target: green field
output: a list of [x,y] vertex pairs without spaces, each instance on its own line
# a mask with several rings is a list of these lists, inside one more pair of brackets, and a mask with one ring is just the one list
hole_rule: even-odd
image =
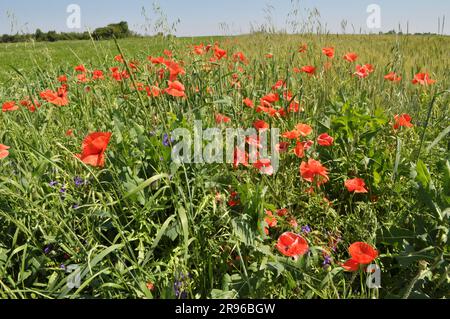
[[[0,298],[445,298],[450,292],[448,223],[450,215],[450,36],[290,35],[258,34],[238,37],[192,38],[131,38],[117,41],[0,44],[0,157]],[[234,167],[228,163],[176,165],[171,158],[170,133],[181,127],[193,132],[193,120],[203,120],[203,128],[250,128],[259,119],[283,133],[292,132],[298,123],[310,125],[312,131],[291,139],[280,136],[288,151],[280,154],[280,169],[273,175],[264,174],[256,165]],[[349,246],[362,241],[378,251],[369,261],[380,268],[381,288],[367,287],[364,261],[351,271],[341,265],[350,259],[357,260]],[[113,133],[104,153],[105,165],[94,165],[82,160],[83,141],[92,132]],[[147,57],[161,57],[165,48],[174,54],[164,58],[184,70],[175,76],[185,87],[184,97],[174,96],[168,88],[170,64],[153,64]],[[300,235],[308,246],[307,252],[289,253],[278,248],[285,233]],[[59,76],[67,75],[67,105],[58,106],[41,92],[60,88]],[[314,158],[327,168],[326,177],[313,174],[312,180],[300,168]],[[344,182],[356,178],[364,179],[366,193],[353,192]],[[80,285],[74,288],[67,284],[73,280],[66,270],[72,264],[80,270]],[[418,86],[411,82],[417,73],[426,73],[437,82]],[[355,75],[357,64],[371,64],[375,70],[363,78]],[[331,146],[320,145],[318,138],[323,132],[334,138]],[[213,45],[204,55],[193,54],[194,45]],[[409,114],[412,123],[393,128],[402,114]],[[213,61],[214,42],[228,54]],[[148,96],[144,86],[159,86],[160,96]],[[111,66],[129,75],[118,80],[111,75]],[[398,83],[383,78],[391,71],[403,77]],[[314,76],[294,69],[306,66],[317,67]],[[348,52],[355,52],[359,59],[352,63],[341,58]],[[322,47],[335,47],[333,59],[322,53]],[[93,70],[102,70],[105,79],[93,80]],[[286,115],[274,116],[259,105],[271,108]],[[217,123],[217,114],[229,117],[229,122]],[[263,104],[270,92],[279,99]],[[253,108],[243,105],[245,97],[255,102]],[[14,102],[18,109],[6,110],[6,102]],[[87,72],[75,71],[76,65],[84,65]],[[124,62],[113,59],[122,51]],[[299,52],[300,45],[307,44],[307,52]],[[22,100],[32,101],[27,107],[19,105]],[[295,101],[299,110],[289,111]],[[242,51],[245,60],[233,55]],[[304,149],[309,139],[312,147]]]

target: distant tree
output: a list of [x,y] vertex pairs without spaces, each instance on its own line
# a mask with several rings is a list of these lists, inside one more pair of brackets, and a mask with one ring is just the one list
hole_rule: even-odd
[[34,37],[36,41],[44,41],[46,40],[45,35],[40,29],[37,29],[35,33]]

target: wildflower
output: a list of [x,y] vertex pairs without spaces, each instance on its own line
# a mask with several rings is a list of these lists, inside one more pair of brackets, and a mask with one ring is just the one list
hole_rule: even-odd
[[301,231],[306,234],[307,234],[311,232],[311,227],[310,229],[309,225],[306,225],[301,227]]
[[350,271],[354,271],[358,270],[360,265],[364,265],[369,264],[373,261],[378,257],[378,251],[368,244],[363,242],[354,242],[349,248],[349,253],[351,258],[345,262],[342,266],[345,270]]
[[268,129],[270,127],[268,123],[262,120],[258,120],[254,122],[253,125],[254,126],[256,130],[260,131],[264,131]]
[[299,53],[303,53],[306,52],[308,47],[307,44],[303,44],[299,47],[298,51]]
[[335,52],[334,48],[332,47],[326,47],[328,48],[323,48],[322,50],[323,54],[327,56],[329,58],[334,58]]
[[346,61],[351,62],[355,62],[357,60],[358,56],[356,53],[352,52],[350,53],[348,53],[343,57]]
[[170,147],[172,142],[172,140],[169,136],[169,134],[165,133],[163,136],[163,142],[162,142],[165,147]]
[[411,122],[411,118],[409,114],[404,114],[398,115],[398,114],[394,116],[395,123],[392,127],[396,130],[400,128],[401,127],[407,127],[409,128],[414,126]]
[[276,145],[276,149],[279,153],[283,153],[287,152],[289,147],[289,143],[287,142],[280,142],[280,143]]
[[359,77],[361,78],[365,78],[369,76],[370,73],[374,72],[374,69],[372,65],[371,64],[368,64],[364,65],[357,65],[356,67],[356,71],[354,74]]
[[11,148],[10,147],[2,144],[0,144],[0,159],[3,159],[9,156],[9,151],[7,151]]
[[66,75],[62,75],[58,77],[57,80],[61,83],[66,83],[67,81],[68,80]]
[[315,180],[317,183],[317,185],[328,182],[329,181],[328,172],[327,170],[320,162],[310,158],[308,162],[302,162],[301,166],[300,167],[300,172],[303,179],[307,181],[313,183]]
[[299,158],[303,158],[305,154],[304,152],[305,152],[304,144],[302,142],[298,142],[297,141],[296,146],[294,149],[294,154]]
[[254,163],[253,166],[259,170],[262,174],[269,175],[273,175],[274,171],[274,170],[271,164],[271,160],[269,159],[260,159]]
[[430,85],[436,83],[436,80],[432,80],[429,75],[428,73],[417,73],[412,81],[413,84],[428,85]]
[[248,153],[244,150],[242,150],[238,147],[236,147],[234,153],[234,159],[233,166],[236,168],[238,168],[240,164],[241,164],[246,167],[250,166],[249,165],[249,157]]
[[317,69],[313,66],[303,66],[300,70],[300,71],[311,75],[315,74],[316,70]]
[[86,67],[85,69],[84,65],[79,65],[75,67],[74,70],[78,72],[85,73],[86,71]]
[[245,98],[243,101],[243,102],[247,107],[252,108],[254,107],[254,104],[252,100],[248,98]]
[[332,263],[332,259],[331,256],[327,255],[324,256],[324,262],[323,260],[322,265],[324,269],[328,268],[331,264]]
[[74,183],[76,187],[79,187],[85,184],[85,182],[82,178],[77,176],[77,177],[74,178]]
[[85,138],[82,144],[82,153],[75,156],[78,158],[84,163],[96,167],[103,167],[105,162],[105,156],[104,154],[109,143],[112,133],[107,133],[97,132],[89,135]]
[[312,133],[312,129],[309,125],[300,123],[296,125],[296,129],[299,133],[301,136],[305,137],[311,134]]
[[220,114],[216,114],[215,119],[216,124],[227,123],[231,122],[231,118],[228,117],[224,115]]
[[225,57],[227,56],[227,52],[226,51],[222,49],[216,44],[214,48],[214,54],[217,59],[220,60]]
[[4,112],[15,111],[19,109],[19,108],[15,103],[14,101],[11,101],[3,103],[2,108],[2,112]]
[[293,131],[289,131],[282,134],[282,137],[289,139],[296,139],[300,137],[300,132],[297,130],[291,130]]
[[239,196],[237,192],[233,191],[232,193],[231,191],[230,197],[228,203],[229,206],[232,207],[238,206],[240,203],[240,201]]
[[332,146],[334,142],[334,141],[333,137],[330,136],[326,133],[320,134],[317,140],[318,144],[322,146]]
[[67,97],[67,87],[63,85],[56,92],[48,89],[40,93],[41,98],[42,98],[48,102],[57,106],[64,106],[68,105],[69,101]]
[[54,187],[59,184],[58,183],[57,181],[52,181],[50,182],[49,183],[50,188],[51,187]]
[[95,80],[99,80],[104,79],[104,76],[102,71],[100,70],[95,70],[93,71],[93,75],[92,79]]
[[165,93],[175,97],[185,97],[185,88],[183,84],[178,81],[173,81],[173,82],[169,80],[168,83],[169,86],[168,87],[165,91]]
[[402,78],[403,77],[399,76],[394,72],[391,72],[384,76],[385,79],[392,82],[399,82]]
[[276,246],[279,252],[284,255],[290,257],[292,257],[297,260],[299,256],[303,256],[305,254],[309,251],[309,246],[306,240],[301,236],[291,232],[285,232],[279,237],[278,242]]
[[345,186],[348,190],[349,192],[360,193],[366,193],[369,191],[364,187],[366,186],[364,180],[360,178],[353,178],[355,179],[350,179],[346,181],[345,182]]

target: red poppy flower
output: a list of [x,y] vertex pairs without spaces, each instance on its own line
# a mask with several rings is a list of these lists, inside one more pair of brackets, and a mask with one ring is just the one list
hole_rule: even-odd
[[96,167],[103,167],[105,162],[105,156],[104,154],[109,143],[112,133],[105,133],[98,132],[88,135],[84,140],[82,146],[82,153],[75,156],[78,158],[84,163]]
[[325,183],[329,181],[328,172],[327,170],[320,162],[313,159],[309,159],[308,162],[302,162],[300,168],[300,172],[303,179],[307,181],[312,183],[316,181],[318,185]]
[[235,192],[231,192],[230,197],[228,203],[229,206],[232,207],[238,206],[240,203],[240,201],[238,193],[234,191]]
[[178,81],[175,81],[173,82],[169,80],[168,83],[169,87],[165,90],[165,93],[175,97],[185,97],[185,88],[183,84]]
[[294,149],[294,154],[299,158],[303,158],[305,154],[305,150],[304,145],[302,142],[297,142],[296,147]]
[[299,49],[298,52],[301,53],[302,53],[306,52],[308,47],[307,44],[302,44]]
[[436,80],[432,80],[429,75],[428,73],[417,73],[412,81],[413,84],[428,85],[430,85],[436,83]]
[[78,83],[84,83],[88,82],[88,81],[87,77],[85,73],[82,73],[77,75]]
[[322,146],[332,146],[334,142],[334,141],[333,137],[330,136],[326,133],[320,134],[317,140],[318,144]]
[[301,69],[302,72],[312,75],[315,74],[316,70],[317,69],[313,66],[303,66]]
[[38,108],[42,105],[36,100],[34,100],[34,104],[29,100],[23,100],[19,102],[21,103],[20,104],[25,107],[31,112],[35,112],[37,106]]
[[241,164],[246,167],[250,166],[249,165],[249,157],[248,153],[244,150],[242,150],[238,147],[236,147],[234,153],[234,160],[233,164],[234,168],[238,168],[240,164]]
[[67,77],[66,75],[63,75],[59,76],[57,80],[62,83],[66,83],[67,81]]
[[273,54],[269,53],[268,53],[264,55],[266,56],[265,57],[269,59],[273,58]]
[[309,141],[303,141],[302,143],[304,147],[305,150],[307,150],[311,148],[314,144],[315,143],[311,140],[307,140]]
[[270,127],[268,123],[263,120],[258,120],[254,122],[253,125],[258,131],[263,131],[269,129],[269,127]]
[[278,80],[274,85],[273,87],[272,85],[272,90],[277,90],[283,87],[286,87],[286,84],[284,80]]
[[344,270],[352,272],[358,271],[360,267],[360,264],[354,260],[353,259],[349,259],[343,264],[341,264],[341,267],[345,269]]
[[378,257],[378,251],[368,244],[363,242],[354,242],[349,248],[349,253],[351,257],[352,260],[360,264],[369,264]]
[[268,227],[272,228],[277,226],[277,220],[276,218],[271,211],[267,211],[266,209],[266,213],[265,222],[267,223]]
[[300,256],[305,255],[309,250],[309,246],[306,240],[301,236],[291,232],[285,232],[279,237],[278,242],[276,246],[279,252],[285,256],[292,257],[296,259]]
[[226,116],[221,114],[217,114],[215,117],[216,124],[227,123],[231,122],[231,118],[230,118]]
[[347,61],[351,62],[355,62],[357,60],[358,56],[356,53],[352,52],[348,53],[342,57]]
[[248,62],[247,58],[245,56],[242,52],[238,52],[233,55],[233,61],[236,62],[241,62],[245,64],[249,63]]
[[93,75],[92,79],[95,80],[99,80],[104,79],[104,76],[102,71],[100,70],[95,70],[93,71]]
[[199,45],[194,45],[194,53],[197,55],[202,55],[206,53],[204,44],[203,43]]
[[393,128],[397,130],[398,129],[401,127],[407,127],[409,128],[414,126],[411,122],[411,118],[409,114],[404,114],[398,115],[398,114],[394,116],[395,124],[394,122]]
[[254,107],[254,104],[252,100],[248,98],[245,98],[243,101],[243,102],[247,107],[252,108]]
[[277,211],[277,215],[280,217],[284,217],[286,214],[287,216],[288,210],[287,208],[283,208],[278,210]]
[[323,55],[324,53],[327,57],[331,58],[334,58],[335,52],[334,48],[332,47],[326,47],[328,48],[324,48],[322,49]]
[[214,53],[215,57],[219,60],[227,56],[227,51],[223,50],[224,49],[218,48],[220,47],[216,44],[214,48]]
[[259,159],[252,165],[260,171],[260,173],[267,175],[273,175],[274,171],[274,170],[271,164],[271,160],[269,159]]
[[84,65],[79,65],[74,68],[76,70],[74,71],[85,73],[86,71],[86,67],[85,69]]
[[147,93],[147,96],[152,97],[158,97],[161,93],[161,89],[156,85],[152,85],[154,86],[146,86],[145,89]]
[[63,85],[59,88],[57,92],[48,89],[40,93],[41,98],[42,98],[48,102],[57,106],[65,106],[69,104],[69,101],[67,95],[68,95],[67,91],[67,87]]
[[[271,93],[261,98],[262,102],[264,102],[271,104],[276,102],[279,101],[279,95],[275,93]],[[263,104],[265,103],[261,103]]]
[[385,79],[392,82],[399,82],[402,78],[403,77],[399,76],[394,72],[391,72],[384,76]]
[[155,65],[162,64],[163,64],[165,60],[165,58],[163,57],[148,57],[148,58],[152,63],[153,64],[157,64]]
[[19,108],[15,103],[14,101],[11,101],[3,103],[2,108],[2,112],[6,112],[15,111],[19,109]]
[[289,131],[282,134],[282,137],[289,139],[295,139],[299,138],[300,134],[301,133],[297,130],[292,130],[294,131]]
[[163,51],[164,55],[165,55],[170,58],[171,58],[173,54],[172,51],[166,49]]
[[123,55],[116,55],[114,58],[115,61],[122,63],[124,62],[124,60],[122,56]]
[[356,71],[354,74],[361,78],[366,78],[370,73],[374,72],[374,69],[372,65],[371,64],[368,64],[364,65],[357,65],[356,67]]
[[355,179],[350,179],[345,181],[345,186],[348,190],[349,192],[360,193],[368,193],[368,190],[364,187],[366,186],[364,180],[360,178],[353,178]]
[[305,137],[311,134],[312,133],[312,129],[309,125],[300,123],[296,125],[296,129],[299,133],[301,136]]
[[0,159],[4,159],[5,158],[9,155],[9,151],[7,151],[11,148],[10,147],[2,144],[0,144]]
[[276,145],[276,151],[280,152],[278,153],[283,153],[287,152],[289,147],[289,143],[287,142],[280,142],[280,143]]

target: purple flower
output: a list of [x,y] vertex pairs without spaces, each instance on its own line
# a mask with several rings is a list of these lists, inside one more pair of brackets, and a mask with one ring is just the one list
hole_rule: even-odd
[[84,183],[85,185],[85,181],[81,178],[77,176],[77,177],[74,178],[74,182],[76,187],[79,187],[83,185]]
[[310,233],[311,232],[311,228],[307,225],[306,226],[302,226],[301,229],[302,232],[306,234]]
[[331,256],[326,255],[324,258],[324,260],[322,264],[323,268],[327,268],[330,264],[331,265],[332,258],[331,257]]
[[51,181],[49,184],[50,187],[53,187],[59,184],[58,183],[57,181]]
[[167,147],[171,146],[170,145],[170,141],[169,136],[166,132],[163,137],[163,145]]
[[51,252],[53,247],[52,246],[51,244],[47,246],[44,248],[44,254],[46,254],[46,255]]
[[75,204],[71,207],[75,210],[79,208],[79,205],[77,204]]

